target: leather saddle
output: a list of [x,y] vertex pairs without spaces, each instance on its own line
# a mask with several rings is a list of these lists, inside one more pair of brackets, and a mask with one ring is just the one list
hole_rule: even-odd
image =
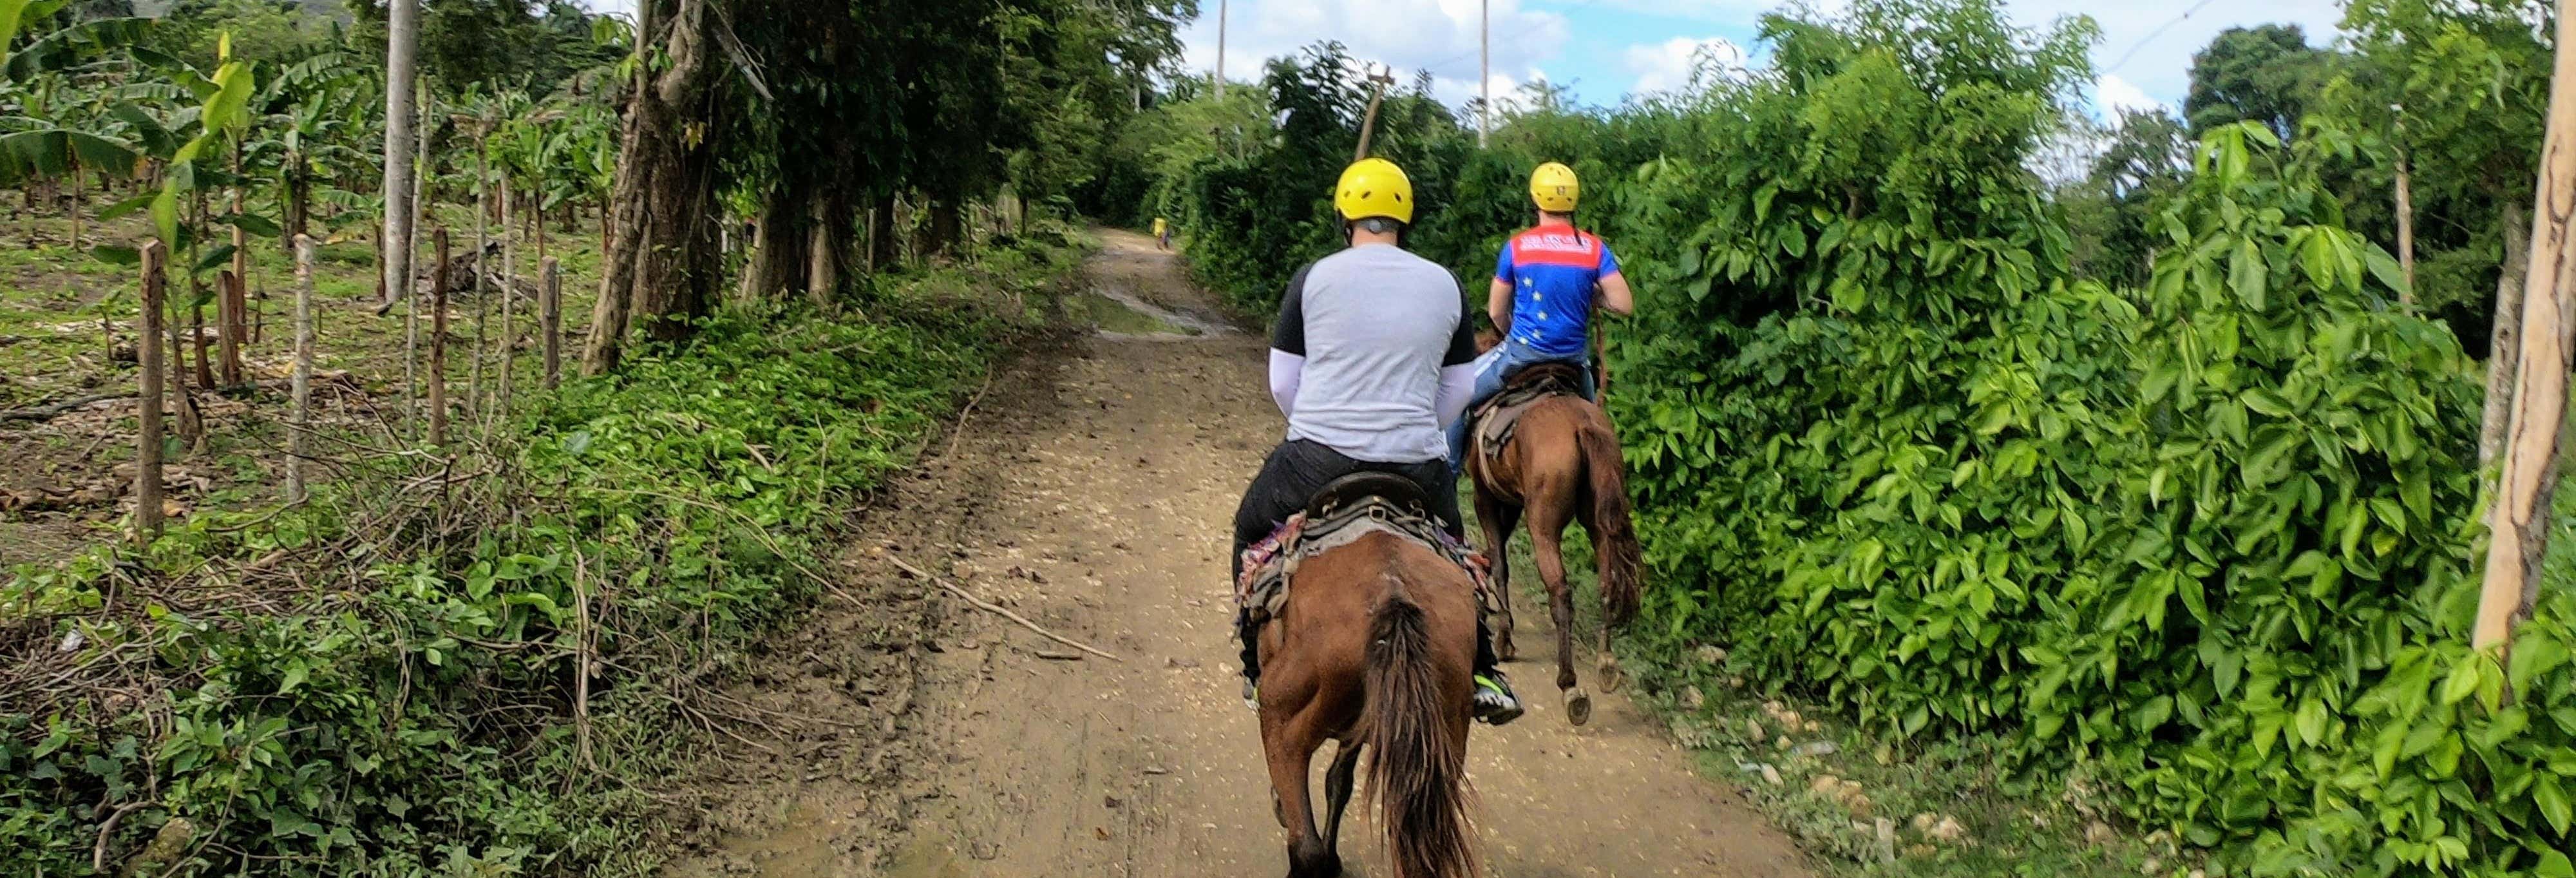
[[1582,398],[1583,371],[1572,363],[1546,362],[1523,367],[1508,378],[1504,390],[1474,411],[1472,432],[1476,445],[1486,457],[1498,455],[1508,444],[1516,429],[1518,419],[1537,403],[1555,396]]
[[1341,477],[1328,484],[1311,498],[1306,511],[1309,523],[1331,518],[1334,512],[1373,500],[1383,501],[1422,516],[1428,517],[1428,498],[1414,481],[1397,475],[1379,472],[1361,472]]
[[1305,511],[1295,516],[1270,538],[1246,549],[1244,578],[1238,583],[1237,602],[1247,613],[1245,619],[1256,627],[1277,612],[1285,601],[1289,584],[1302,560],[1352,543],[1372,533],[1384,532],[1429,547],[1466,569],[1476,583],[1480,606],[1486,599],[1491,566],[1482,555],[1447,533],[1432,512],[1425,492],[1411,480],[1387,473],[1361,472],[1336,479],[1312,496]]

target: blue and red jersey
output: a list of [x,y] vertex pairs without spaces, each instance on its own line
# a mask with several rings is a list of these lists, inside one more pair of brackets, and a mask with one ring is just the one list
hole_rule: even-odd
[[1512,285],[1514,294],[1509,337],[1514,341],[1544,355],[1573,357],[1585,353],[1590,313],[1598,281],[1621,272],[1615,256],[1599,237],[1574,229],[1570,224],[1548,223],[1516,234],[1502,249],[1495,273],[1496,278]]

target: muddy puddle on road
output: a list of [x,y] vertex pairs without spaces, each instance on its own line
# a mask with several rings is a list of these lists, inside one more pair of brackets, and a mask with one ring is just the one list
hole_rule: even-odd
[[1237,330],[1219,317],[1182,310],[1164,309],[1112,285],[1102,284],[1088,289],[1066,301],[1066,309],[1073,320],[1091,325],[1103,336],[1114,338],[1162,337],[1190,338],[1233,334]]

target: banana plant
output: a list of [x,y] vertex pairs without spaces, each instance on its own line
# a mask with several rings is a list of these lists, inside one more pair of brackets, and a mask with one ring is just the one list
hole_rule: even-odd
[[196,113],[197,134],[174,151],[165,172],[162,190],[149,205],[149,213],[164,244],[175,247],[179,241],[180,197],[198,189],[199,161],[224,144],[227,139],[246,135],[249,122],[248,106],[256,85],[251,65],[232,57],[230,34],[225,34],[218,39],[218,65],[214,75],[181,82],[201,101]]

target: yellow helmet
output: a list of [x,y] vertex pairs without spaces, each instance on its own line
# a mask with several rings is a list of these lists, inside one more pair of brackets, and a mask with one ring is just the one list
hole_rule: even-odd
[[1565,214],[1575,211],[1580,195],[1580,184],[1574,171],[1563,163],[1549,162],[1539,166],[1532,175],[1530,182],[1531,195],[1539,210],[1551,213]]
[[1384,159],[1367,158],[1348,166],[1339,179],[1334,206],[1345,221],[1384,217],[1410,225],[1415,209],[1413,192],[1408,178],[1398,166]]

